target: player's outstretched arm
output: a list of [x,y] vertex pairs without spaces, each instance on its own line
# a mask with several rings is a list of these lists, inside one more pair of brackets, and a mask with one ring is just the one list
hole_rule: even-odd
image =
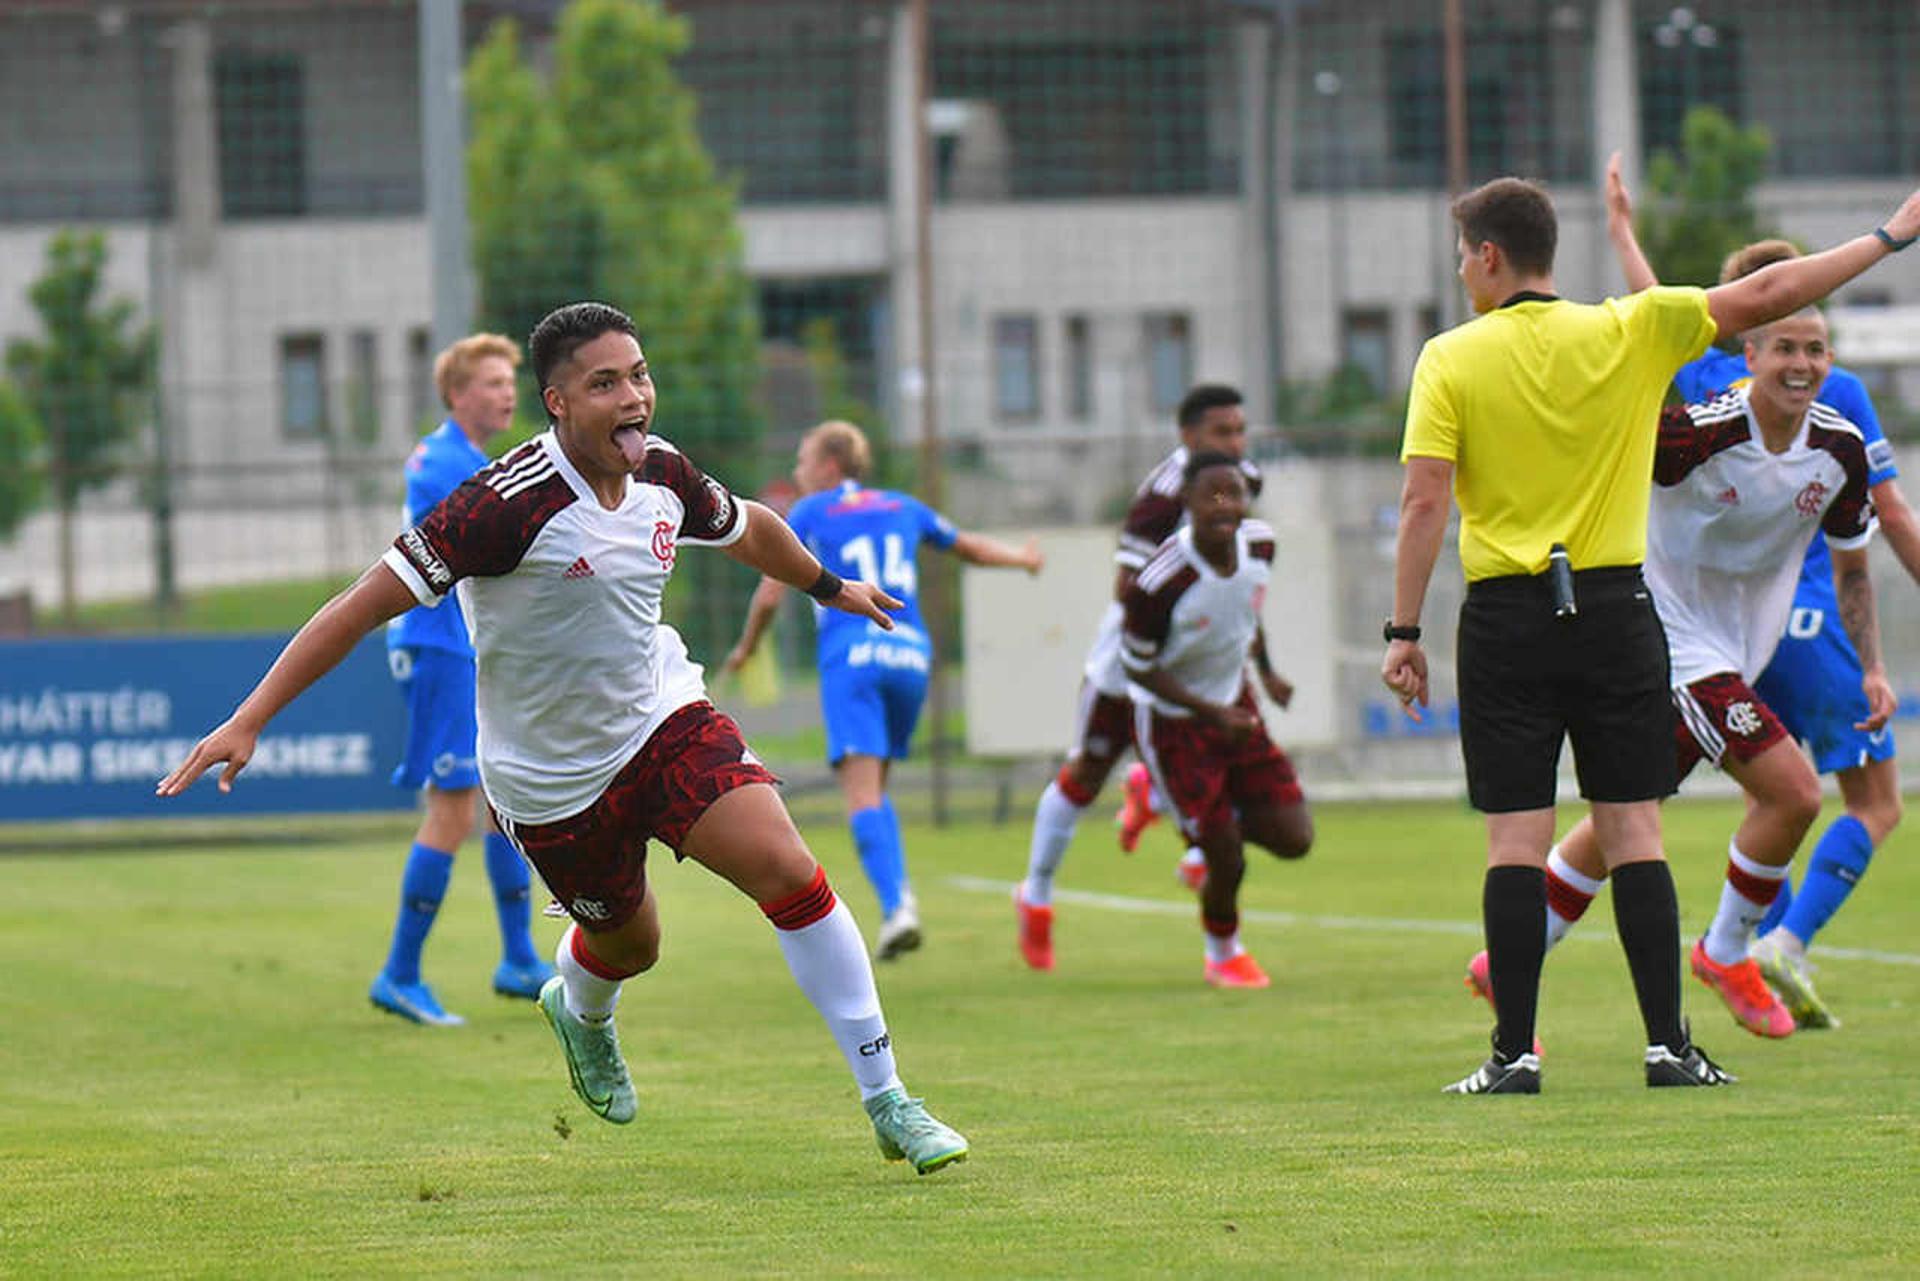
[[226,792],[251,758],[259,734],[275,714],[340,662],[369,632],[417,603],[412,593],[385,564],[375,563],[357,581],[322,607],[292,638],[265,675],[227,720],[201,740],[183,762],[156,785],[158,796],[177,796],[213,765],[226,763],[217,785]]
[[886,610],[901,608],[904,604],[876,586],[852,580],[843,580],[825,570],[779,515],[756,501],[742,500],[748,523],[741,537],[724,549],[730,556],[781,583],[806,592],[826,606],[867,617],[890,631],[894,625]]
[[1867,720],[1855,724],[1856,728],[1875,732],[1885,725],[1896,709],[1897,703],[1883,665],[1875,598],[1868,566],[1867,548],[1863,547],[1848,549],[1834,548],[1832,554],[1835,584],[1843,626],[1859,657],[1863,671],[1862,689],[1868,699],[1869,713]]
[[977,533],[960,532],[952,545],[952,551],[966,563],[984,567],[1004,567],[1025,569],[1028,573],[1037,575],[1044,566],[1044,557],[1036,538],[1030,537],[1021,548]]
[[724,661],[723,670],[730,674],[738,672],[752,657],[765,633],[771,625],[779,607],[784,585],[774,578],[763,577],[750,598],[749,608],[740,637]]
[[[1821,299],[1887,257],[1920,234],[1920,190],[1911,194],[1877,231],[1861,235],[1821,252],[1785,261],[1706,291],[1710,310],[1721,340],[1794,312]],[[1886,241],[1877,232],[1885,232]]]
[[1630,292],[1637,292],[1660,284],[1657,277],[1645,256],[1634,232],[1632,201],[1621,171],[1621,153],[1616,150],[1608,160],[1605,184],[1605,197],[1608,237],[1627,282]]

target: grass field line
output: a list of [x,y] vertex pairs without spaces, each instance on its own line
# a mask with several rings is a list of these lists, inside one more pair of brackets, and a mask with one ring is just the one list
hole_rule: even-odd
[[[1439,934],[1479,940],[1482,936],[1482,926],[1477,923],[1406,918],[1308,914],[1243,908],[1240,920],[1260,925],[1298,926],[1347,931]],[[1079,906],[1140,915],[1192,916],[1194,909],[1191,901],[1181,902],[1059,888],[1054,893],[1055,900]],[[1920,967],[1920,954],[1868,949],[1827,947],[1823,945],[1809,950],[1822,958],[1865,961],[1896,966]],[[964,891],[1009,897],[1019,883],[964,875],[945,877],[945,884]],[[1569,934],[1566,938],[1586,942],[1615,942],[1613,932],[1600,929],[1582,929]]]

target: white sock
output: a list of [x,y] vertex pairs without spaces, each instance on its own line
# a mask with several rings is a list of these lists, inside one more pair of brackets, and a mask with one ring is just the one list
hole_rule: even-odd
[[1203,850],[1197,846],[1189,846],[1182,857],[1181,862],[1190,865],[1205,866],[1205,858]]
[[1070,802],[1055,780],[1049,782],[1036,807],[1031,839],[1028,873],[1021,889],[1022,900],[1031,906],[1050,906],[1053,889],[1053,879],[1085,809]]
[[1763,900],[1754,900],[1735,887],[1736,878],[1752,882],[1771,883],[1775,891],[1788,874],[1790,865],[1770,866],[1756,862],[1743,853],[1730,841],[1728,874],[1723,886],[1718,908],[1705,936],[1703,947],[1709,959],[1719,965],[1731,965],[1746,959],[1753,929],[1764,916],[1774,896],[1770,894]]
[[1150,812],[1156,815],[1165,815],[1171,811],[1171,806],[1149,771],[1148,806]]
[[605,978],[587,969],[576,954],[576,939],[580,932],[578,924],[571,924],[559,940],[554,959],[556,968],[564,983],[564,1005],[575,1017],[588,1022],[603,1022],[613,1016],[623,981]]
[[1218,935],[1208,930],[1203,930],[1206,958],[1210,963],[1223,964],[1231,960],[1244,950],[1240,942],[1237,930],[1229,935]]
[[901,1086],[868,955],[860,931],[845,903],[838,900],[830,912],[810,924],[795,930],[776,928],[777,939],[795,981],[826,1022],[858,1084],[863,1101],[892,1088]]
[[[1547,864],[1549,875],[1560,880],[1568,887],[1586,896],[1588,904],[1605,882],[1588,877],[1565,860],[1557,843],[1550,851]],[[1587,904],[1580,904],[1581,911],[1570,915],[1563,915],[1555,907],[1554,897],[1550,892],[1548,899],[1546,934],[1546,947],[1550,951],[1583,915]]]

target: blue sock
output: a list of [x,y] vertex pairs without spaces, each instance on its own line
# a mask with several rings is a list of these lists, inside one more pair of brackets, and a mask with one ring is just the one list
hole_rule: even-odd
[[523,967],[534,965],[539,960],[531,936],[530,873],[526,862],[508,839],[498,832],[488,832],[484,842],[486,866],[492,887],[503,946],[503,959],[511,965]]
[[454,859],[452,854],[416,842],[411,847],[403,874],[399,909],[385,972],[396,983],[409,985],[420,982],[420,959],[422,948],[435,920],[450,879]]
[[1763,937],[1781,923],[1794,901],[1794,892],[1790,870],[1788,876],[1782,880],[1778,894],[1754,929],[1753,938],[1757,939]]
[[1842,815],[1827,828],[1816,845],[1792,906],[1781,924],[1802,941],[1810,943],[1845,901],[1865,872],[1875,848],[1866,826],[1852,815]]
[[884,798],[880,805],[852,814],[850,824],[863,869],[878,898],[883,915],[891,915],[899,906],[905,887],[905,868],[897,817],[888,802]]

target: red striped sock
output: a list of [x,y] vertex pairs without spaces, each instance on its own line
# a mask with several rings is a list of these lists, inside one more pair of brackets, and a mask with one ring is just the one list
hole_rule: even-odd
[[802,929],[824,918],[834,910],[837,900],[829,884],[823,867],[816,866],[814,876],[805,888],[783,898],[760,904],[761,910],[777,928],[790,931]]

